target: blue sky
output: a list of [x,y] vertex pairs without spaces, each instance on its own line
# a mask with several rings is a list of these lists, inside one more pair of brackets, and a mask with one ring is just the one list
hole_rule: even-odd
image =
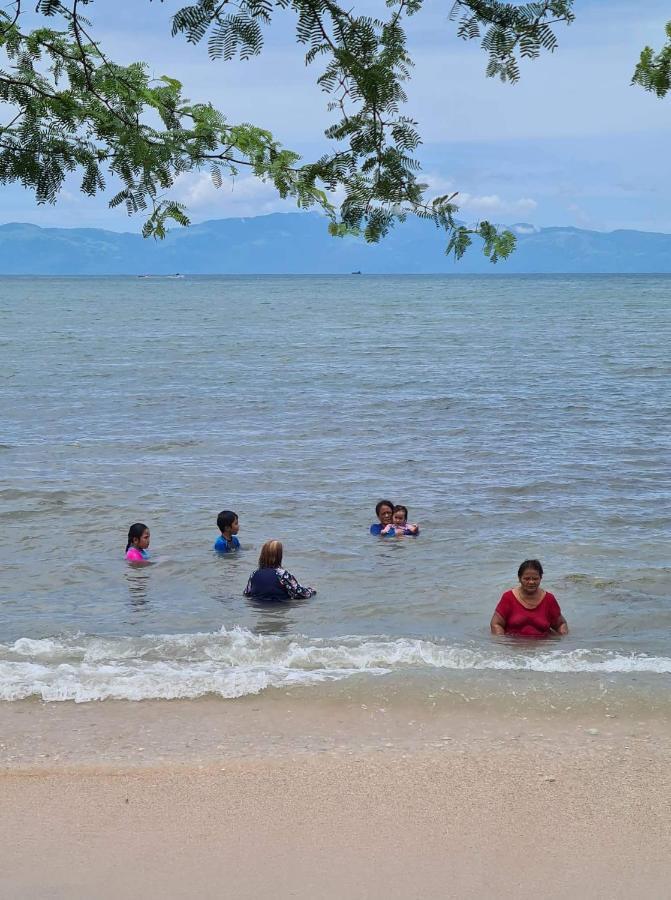
[[[476,44],[459,41],[447,16],[451,3],[429,0],[422,12],[407,23],[409,42],[415,65],[406,113],[416,119],[425,142],[419,152],[426,180],[436,193],[459,190],[464,219],[488,218],[501,223],[528,222],[537,226],[569,225],[600,230],[623,228],[671,232],[671,179],[668,162],[671,139],[671,98],[662,101],[629,84],[640,49],[647,43],[660,48],[671,9],[667,1],[575,0],[576,23],[558,31],[560,45],[556,53],[523,65],[521,82],[512,87],[484,77],[485,56]],[[325,150],[324,128],[330,123],[325,97],[314,84],[318,69],[305,69],[302,52],[293,41],[291,16],[283,13],[268,34],[265,54],[247,62],[210,62],[204,45],[193,47],[170,37],[170,14],[187,1],[97,0],[86,10],[103,45],[117,61],[146,60],[155,75],[168,74],[181,79],[191,100],[210,100],[233,121],[250,121],[269,128],[283,144],[302,153],[306,159]],[[25,221],[47,226],[89,226],[132,231],[140,230],[142,219],[107,209],[105,198],[83,198],[72,181],[55,207],[37,206],[31,194],[16,186],[2,187],[0,222]],[[205,174],[184,177],[172,193],[188,205],[192,221],[231,216],[248,216],[293,209],[291,203],[280,201],[269,186],[243,176],[217,191]]]

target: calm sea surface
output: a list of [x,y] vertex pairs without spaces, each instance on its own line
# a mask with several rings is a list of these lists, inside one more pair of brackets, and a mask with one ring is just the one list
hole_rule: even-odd
[[[671,670],[671,278],[653,276],[537,277],[350,277],[0,279],[0,517],[0,698],[194,697],[209,692],[235,697],[270,686],[403,673],[445,680],[525,672],[549,686],[554,677],[640,679],[668,690]],[[533,643],[491,639],[488,621],[501,592],[515,584],[517,565],[525,557],[539,557],[571,628],[568,639]],[[282,539],[287,569],[319,592],[309,602],[264,607],[241,595],[263,541]],[[387,541],[367,534],[380,496],[405,504],[423,529],[420,538]],[[227,559],[212,554],[216,515],[224,507],[238,512],[243,552]],[[139,520],[149,524],[154,566],[133,570],[122,560],[128,525]]]

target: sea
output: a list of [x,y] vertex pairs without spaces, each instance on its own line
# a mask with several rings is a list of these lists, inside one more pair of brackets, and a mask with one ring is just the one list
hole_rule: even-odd
[[[231,704],[248,695],[291,689],[296,697],[345,690],[365,700],[389,686],[417,697],[446,695],[541,704],[607,702],[667,709],[671,703],[671,276],[439,276],[0,278],[0,700],[82,701],[218,698]],[[537,557],[545,568],[544,586],[556,595],[571,630],[565,638],[534,641],[490,636],[489,620],[502,592],[516,584],[518,564]],[[318,594],[308,600],[266,605],[243,597],[262,544],[273,537],[284,542],[284,566]],[[415,538],[385,539],[368,534],[380,497],[404,504],[422,532]],[[239,514],[241,552],[223,557],[213,553],[217,513],[224,508]],[[151,528],[151,566],[131,567],[124,560],[127,529],[138,520]]]

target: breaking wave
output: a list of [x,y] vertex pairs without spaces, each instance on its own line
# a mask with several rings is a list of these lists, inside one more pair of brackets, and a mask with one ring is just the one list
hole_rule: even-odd
[[228,699],[259,693],[267,688],[317,684],[364,674],[378,676],[405,669],[526,671],[552,674],[589,673],[607,674],[628,673],[671,674],[671,658],[610,650],[527,647],[503,644],[486,648],[407,638],[392,639],[349,636],[337,638],[286,637],[258,635],[239,627],[213,633],[149,635],[142,637],[96,637],[81,635],[49,639],[20,639],[11,644],[0,644],[0,700],[10,701],[34,697],[47,701],[71,700],[81,702],[110,699],[126,700],[196,698],[212,693]]

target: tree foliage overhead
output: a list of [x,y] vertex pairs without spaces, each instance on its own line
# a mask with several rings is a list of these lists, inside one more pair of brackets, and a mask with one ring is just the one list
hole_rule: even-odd
[[667,42],[660,52],[656,53],[651,47],[646,46],[641,53],[640,59],[636,67],[632,81],[661,98],[665,96],[671,88],[671,21],[665,27]]
[[[209,103],[192,103],[183,94],[181,82],[167,75],[152,80],[142,61],[123,66],[111,60],[94,37],[92,24],[82,12],[96,0],[39,0],[29,11],[40,19],[38,28],[26,28],[28,13],[22,0],[15,0],[0,13],[0,152],[0,183],[17,182],[34,191],[37,202],[55,202],[68,173],[80,173],[82,192],[91,195],[107,188],[108,179],[120,187],[109,202],[146,215],[143,234],[163,237],[169,220],[188,225],[187,211],[168,194],[180,174],[208,169],[215,184],[244,170],[273,183],[281,197],[292,197],[300,207],[319,206],[329,214],[332,233],[360,232],[370,241],[380,240],[394,223],[412,213],[434,221],[448,236],[447,251],[461,257],[476,233],[491,260],[510,255],[515,236],[484,221],[469,228],[456,222],[457,194],[428,199],[414,154],[421,141],[415,122],[403,113],[405,86],[413,65],[407,47],[404,19],[421,11],[423,0],[387,0],[380,18],[357,14],[334,0],[197,0],[172,17],[172,34],[195,44],[205,40],[211,59],[249,58],[262,51],[264,31],[278,9],[294,14],[297,42],[304,46],[306,62],[318,66],[317,83],[328,96],[328,107],[335,119],[325,133],[333,148],[317,160],[303,164],[297,154],[282,147],[270,132],[254,124],[233,124]],[[521,4],[488,0],[455,0],[450,15],[464,40],[479,40],[488,57],[487,74],[513,83],[519,79],[519,58],[534,58],[557,45],[553,27],[573,20],[572,0],[543,0]],[[336,190],[343,198],[337,208],[329,199]]]

